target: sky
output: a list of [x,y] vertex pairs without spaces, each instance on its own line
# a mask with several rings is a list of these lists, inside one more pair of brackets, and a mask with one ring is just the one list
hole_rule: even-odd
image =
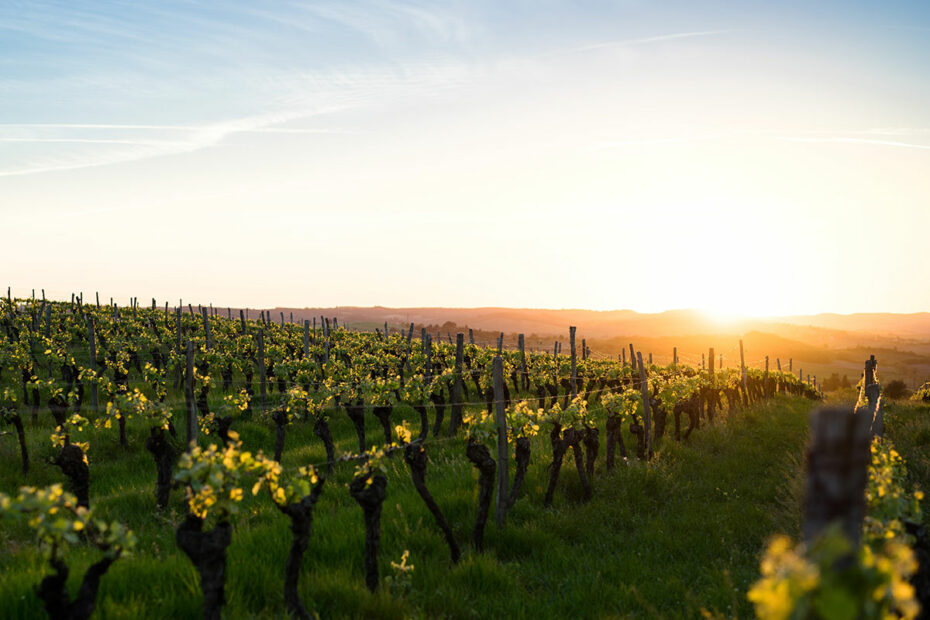
[[930,2],[911,2],[485,1],[157,2],[1,1],[0,6],[0,211],[4,232],[0,261],[15,295],[43,288],[50,297],[67,298],[77,290],[126,303],[129,297],[251,307],[360,305],[630,309],[646,312],[692,307],[723,315],[930,311],[930,73]]

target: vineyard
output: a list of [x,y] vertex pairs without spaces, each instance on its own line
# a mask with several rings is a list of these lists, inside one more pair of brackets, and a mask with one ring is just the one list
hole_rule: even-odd
[[[482,616],[507,607],[511,616],[560,615],[672,615],[686,607],[746,612],[745,591],[757,574],[756,563],[767,534],[757,524],[792,529],[792,519],[765,515],[787,468],[799,471],[808,403],[821,397],[818,389],[787,371],[747,368],[717,370],[686,365],[651,365],[631,346],[629,363],[576,352],[573,327],[568,355],[474,346],[460,333],[453,344],[405,329],[353,332],[326,318],[301,324],[225,315],[208,308],[129,307],[6,297],[0,308],[0,408],[4,424],[0,444],[0,531],[4,572],[0,603],[9,617],[105,617],[324,616]],[[684,601],[704,567],[717,553],[731,556],[716,581],[701,585],[705,599]],[[586,565],[618,582],[594,595]],[[681,574],[670,568],[662,585],[662,553],[686,556]],[[640,589],[620,585],[635,575],[646,580]]]

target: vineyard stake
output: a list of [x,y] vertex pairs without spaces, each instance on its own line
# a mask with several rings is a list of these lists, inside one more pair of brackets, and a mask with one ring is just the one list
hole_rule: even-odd
[[747,380],[747,373],[745,363],[743,343],[741,338],[739,342],[740,353],[741,375],[743,387],[744,392],[747,406],[749,405],[749,396]]
[[576,326],[570,326],[570,332],[569,336],[570,342],[571,376],[570,380],[571,394],[573,400],[577,395],[577,362],[575,341],[576,335]]
[[266,376],[264,354],[264,329],[260,328],[257,333],[258,362],[259,368],[260,392],[260,404],[262,413],[266,410]]
[[642,397],[646,451],[646,457],[649,461],[652,457],[651,418],[650,397],[647,372],[644,366],[641,352],[637,352],[637,364],[639,369]]
[[96,351],[95,325],[93,316],[87,316],[87,324],[89,344],[90,364],[91,371],[94,373],[94,380],[91,386],[91,396],[92,408],[96,414],[98,407],[97,374]]
[[502,528],[505,522],[508,504],[508,484],[509,480],[508,469],[509,458],[508,457],[507,426],[504,402],[502,358],[498,355],[494,358],[492,367],[495,408],[497,427],[497,489],[495,507],[496,521],[498,528]]
[[463,363],[464,333],[458,332],[456,335],[456,347],[454,373],[454,377],[451,392],[451,412],[448,436],[454,436],[462,419],[462,390],[463,382],[462,373]]
[[310,321],[305,319],[304,322],[304,333],[303,350],[305,359],[309,357],[309,349],[310,327]]
[[212,350],[213,346],[212,339],[212,335],[209,316],[208,312],[206,308],[201,307],[201,312],[203,320],[207,347],[208,350]]
[[856,546],[860,538],[865,510],[865,489],[870,459],[870,419],[866,416],[854,414],[849,408],[823,408],[812,413],[810,418],[811,438],[807,454],[807,474],[805,487],[803,536],[808,545],[830,524],[838,521],[847,538]]
[[193,390],[193,345],[191,340],[187,340],[186,351],[185,395],[187,408],[186,428],[187,432],[187,442],[189,447],[192,448],[197,439],[197,413]]

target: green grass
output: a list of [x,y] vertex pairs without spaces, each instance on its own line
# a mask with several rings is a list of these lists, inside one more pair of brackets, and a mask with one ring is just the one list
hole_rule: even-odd
[[[532,462],[523,493],[501,531],[489,522],[484,553],[476,553],[469,544],[475,511],[477,474],[465,457],[462,441],[446,441],[431,447],[427,482],[464,548],[461,563],[452,566],[444,539],[414,489],[400,453],[391,458],[387,499],[383,506],[381,563],[382,579],[406,549],[415,568],[409,590],[370,594],[364,587],[362,563],[364,532],[361,512],[346,489],[353,466],[344,463],[327,483],[316,511],[311,545],[305,557],[300,589],[306,605],[324,617],[578,618],[595,617],[697,617],[703,609],[727,615],[752,615],[744,593],[757,575],[758,558],[767,537],[775,532],[798,533],[802,449],[806,440],[808,401],[781,398],[696,432],[688,442],[661,441],[652,465],[632,461],[609,474],[603,471],[603,445],[593,486],[594,498],[585,504],[573,464],[565,462],[552,509],[542,507],[550,455],[547,436],[534,439]],[[116,430],[90,430],[91,506],[98,517],[123,521],[138,534],[136,553],[117,562],[103,578],[96,615],[101,618],[191,618],[199,616],[201,600],[195,570],[174,544],[174,529],[185,512],[181,491],[174,491],[168,515],[154,512],[154,464],[143,446],[144,424],[130,420],[130,448],[120,450]],[[288,521],[264,495],[246,500],[229,549],[225,617],[284,617],[282,573],[290,542]],[[0,608],[8,618],[43,618],[45,613],[32,590],[48,569],[25,528],[0,523]],[[40,461],[50,455],[48,413],[43,413],[39,427],[27,422],[34,467],[25,479],[19,474],[19,456],[14,437],[0,437],[0,490],[10,493],[23,484],[43,485],[62,480],[58,470]],[[284,466],[325,461],[323,448],[306,423],[288,429]],[[247,449],[273,451],[272,427],[256,421],[236,423]],[[339,451],[352,451],[355,435],[345,413],[336,413],[332,424]],[[72,588],[96,552],[79,548],[68,551]],[[368,416],[369,439],[377,442],[383,436],[373,417]]]
[[[902,402],[891,402],[885,405],[886,437],[890,438],[905,461],[910,481],[926,492],[930,492],[930,404]],[[923,505],[923,524],[930,526],[930,509]]]

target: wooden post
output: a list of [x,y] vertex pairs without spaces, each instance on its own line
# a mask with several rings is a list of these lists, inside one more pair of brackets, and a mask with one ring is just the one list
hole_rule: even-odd
[[508,485],[509,481],[508,466],[509,460],[508,455],[507,426],[504,402],[503,377],[503,368],[502,359],[500,355],[494,357],[492,369],[495,412],[498,433],[497,438],[497,478],[496,509],[496,520],[498,528],[502,528],[505,522],[508,503]]
[[90,368],[94,375],[94,380],[91,385],[91,402],[93,411],[96,413],[98,409],[97,371],[96,354],[97,356],[95,332],[95,325],[93,316],[87,316],[87,323],[89,346]]
[[776,367],[778,372],[780,373],[781,371],[781,367],[780,358],[776,358]]
[[677,365],[678,364],[678,360],[677,347],[673,347],[673,365]]
[[407,337],[407,342],[408,346],[409,346],[412,340],[413,331],[414,329],[414,324],[412,321],[409,325],[409,327]]
[[870,420],[870,431],[872,436],[883,437],[883,413],[881,404],[880,387],[876,380],[876,376],[877,362],[874,355],[871,355],[869,360],[866,360],[865,365],[864,391],[868,404],[868,416]]
[[585,361],[587,358],[587,352],[586,339],[582,338],[582,361]]
[[644,433],[646,449],[646,457],[648,461],[652,456],[652,441],[651,406],[650,408],[651,394],[649,389],[647,372],[643,363],[642,354],[637,352],[637,364],[639,369],[643,408],[644,428]]
[[633,344],[629,343],[630,356],[631,364],[634,370],[636,369],[637,361],[637,357],[634,351]]
[[497,354],[499,357],[502,353],[503,340],[504,338],[503,332],[501,332],[498,338],[497,343]]
[[792,366],[793,364],[793,358],[789,358],[789,364],[788,368],[789,372],[793,372]]
[[201,307],[201,312],[203,320],[207,347],[208,350],[212,350],[212,335],[210,323],[210,319],[209,314],[206,308]]
[[[179,357],[182,352],[182,310],[180,306],[175,309],[176,319],[176,351]],[[175,381],[175,389],[180,388],[181,372],[180,364],[176,364]]]
[[740,338],[739,345],[740,351],[741,373],[743,387],[747,406],[749,403],[749,396],[747,378],[747,373],[744,358],[744,353],[743,342]]
[[100,308],[100,304],[99,291],[95,292],[96,301],[96,305],[98,309]]
[[577,364],[575,340],[576,336],[576,326],[570,326],[570,335],[569,333],[570,345],[571,373],[570,383],[571,385],[571,396],[573,400],[577,395]]
[[432,370],[432,337],[427,333],[423,343],[425,358],[425,380],[427,387],[431,382],[432,378],[431,374]]
[[187,442],[189,446],[196,442],[198,429],[196,404],[195,402],[193,386],[193,345],[191,340],[187,340],[186,349],[185,397],[187,406],[186,429]]
[[528,390],[528,373],[525,348],[525,337],[523,333],[518,334],[518,347],[520,356],[521,370],[521,386],[523,390]]
[[626,357],[626,349],[624,348],[622,349],[621,350],[621,362],[623,366],[625,366],[627,362]]
[[282,311],[280,311],[280,326],[283,327],[284,325],[284,312]]
[[451,392],[451,414],[449,428],[449,436],[455,435],[458,427],[461,423],[463,406],[462,401],[463,376],[462,378],[463,367],[464,333],[458,332],[456,336],[456,349],[453,382]]
[[304,332],[303,351],[303,355],[304,359],[309,358],[309,349],[310,327],[310,321],[305,319],[304,322]]
[[652,365],[653,363],[653,356],[651,352],[648,355],[649,364]]
[[263,412],[266,410],[267,401],[266,394],[266,373],[264,355],[264,329],[260,328],[257,332],[257,340],[260,389],[260,411]]
[[838,522],[846,536],[856,546],[860,539],[865,511],[865,488],[870,460],[870,421],[867,416],[857,415],[845,407],[819,409],[810,415],[811,438],[807,452],[807,475],[805,487],[803,536],[806,543],[811,544],[831,523]]
[[474,345],[475,344],[474,337],[473,329],[471,328],[469,328],[469,338],[470,344]]
[[244,313],[242,309],[241,308],[239,312],[240,322],[240,334],[245,334],[246,330],[246,326]]

